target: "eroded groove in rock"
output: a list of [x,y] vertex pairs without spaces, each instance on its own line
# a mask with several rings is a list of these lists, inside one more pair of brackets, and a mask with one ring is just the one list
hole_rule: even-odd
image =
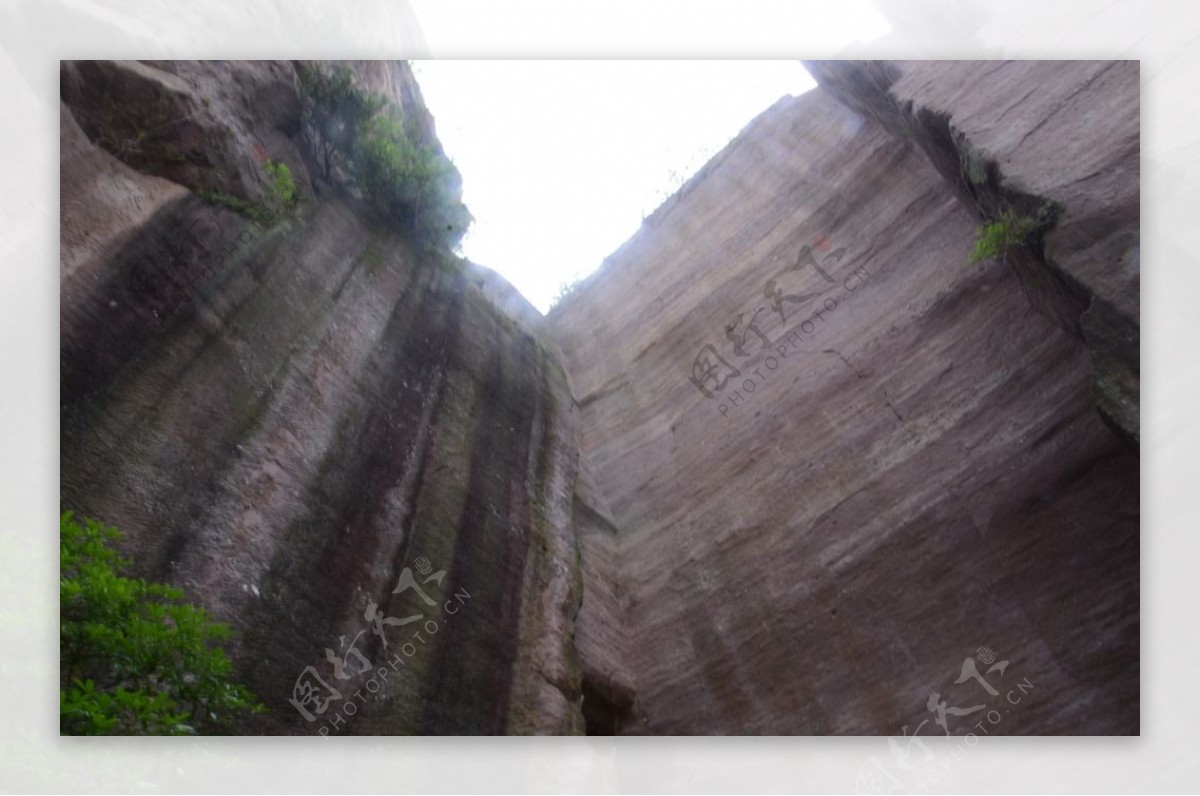
[[[579,596],[579,545],[570,523],[577,459],[565,373],[546,347],[535,311],[472,264],[422,254],[403,237],[371,225],[360,203],[327,188],[294,219],[266,225],[201,201],[190,190],[208,187],[210,161],[237,173],[235,194],[257,200],[262,178],[251,148],[259,144],[306,176],[293,125],[263,109],[247,115],[244,103],[269,87],[282,114],[299,109],[292,64],[239,64],[224,71],[243,91],[214,92],[218,64],[64,64],[63,159],[62,504],[121,527],[139,573],[175,582],[237,631],[235,666],[271,710],[244,728],[246,732],[336,734],[582,732],[581,683],[572,639]],[[75,118],[107,93],[192,109],[208,148],[173,170],[174,153],[190,151],[189,126],[161,136],[147,152],[107,151],[102,130],[83,131]],[[361,82],[387,89],[433,135],[407,64],[353,64]],[[344,694],[311,722],[288,702],[310,666]],[[344,682],[330,673],[333,657],[358,675],[354,648],[371,664],[371,672]],[[434,602],[430,607],[413,588],[395,591],[407,572]],[[372,617],[420,618],[419,623],[373,625]]]
[[[937,704],[969,706],[985,681],[1022,696],[996,734],[1127,734],[1139,732],[1138,235],[1136,63],[814,63],[822,89],[780,100],[748,125],[545,320],[495,272],[425,248],[374,221],[355,192],[322,180],[301,136],[296,62],[151,62],[64,62],[62,66],[61,493],[63,508],[120,526],[138,574],[173,582],[238,631],[233,660],[240,675],[272,709],[241,729],[276,734],[716,733],[893,734],[921,725],[936,736]],[[968,266],[979,221],[1009,207],[1030,216],[1053,200],[1066,211],[1033,247]],[[357,82],[387,94],[420,141],[440,151],[433,122],[406,63],[347,60]],[[266,196],[266,156],[295,173],[305,202],[296,216],[267,223],[245,209]],[[343,694],[315,717],[291,704],[299,684],[320,674]],[[964,658],[989,666],[1000,663],[971,680]]]

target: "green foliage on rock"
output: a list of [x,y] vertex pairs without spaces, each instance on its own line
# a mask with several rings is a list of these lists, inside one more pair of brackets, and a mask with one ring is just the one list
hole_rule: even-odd
[[297,188],[290,170],[286,163],[269,159],[262,165],[267,177],[267,186],[264,192],[262,203],[265,210],[276,216],[290,214],[298,200]]
[[291,215],[295,210],[299,201],[299,194],[290,170],[286,163],[268,159],[262,166],[268,180],[260,202],[251,202],[221,191],[209,190],[200,190],[197,195],[208,203],[225,207],[245,216],[262,225],[271,225]]
[[251,218],[257,218],[260,212],[257,206],[251,202],[221,191],[211,190],[200,190],[196,194],[207,203],[224,207]]
[[350,170],[352,178],[366,199],[382,218],[396,222],[412,233],[419,242],[454,249],[472,220],[461,200],[461,177],[449,159],[418,142],[415,132],[406,128],[402,121],[392,114],[379,114],[365,126],[355,149]]
[[120,575],[129,563],[109,546],[121,533],[92,519],[76,520],[69,511],[60,517],[60,731],[65,735],[181,735],[228,732],[236,720],[265,709],[248,689],[233,682],[231,662],[217,643],[229,638],[229,626],[213,621],[207,612],[186,602],[180,589]]
[[359,132],[359,128],[370,120],[384,105],[384,99],[355,87],[351,71],[343,66],[328,71],[319,65],[305,65],[298,70],[301,87],[302,119],[312,148],[326,180],[332,180],[335,154],[351,152]]
[[312,155],[319,160],[327,180],[341,174],[348,186],[360,193],[383,222],[408,232],[418,243],[437,249],[454,250],[473,219],[461,200],[461,174],[445,154],[425,143],[411,122],[402,118],[397,108],[382,97],[354,86],[350,71],[342,66],[330,71],[316,64],[300,69],[305,123]]
[[976,238],[975,247],[969,258],[969,263],[973,264],[985,260],[1005,256],[1010,249],[1021,247],[1035,248],[1040,245],[1044,234],[1054,226],[1065,211],[1062,205],[1055,201],[1046,201],[1033,216],[1020,216],[1011,208],[1006,208],[998,218],[979,227]]
[[1033,219],[1019,216],[1011,209],[1006,209],[1002,215],[995,221],[985,224],[978,229],[974,250],[969,257],[969,262],[973,264],[985,260],[1004,256],[1010,248],[1026,245],[1027,239],[1034,227]]

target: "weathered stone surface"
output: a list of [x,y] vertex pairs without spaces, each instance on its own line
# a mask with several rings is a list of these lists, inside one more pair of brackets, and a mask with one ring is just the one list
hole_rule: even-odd
[[[62,437],[61,498],[63,507],[119,526],[140,574],[175,583],[238,631],[235,665],[272,711],[244,729],[248,732],[313,734],[325,726],[337,734],[582,732],[581,684],[573,637],[580,600],[579,547],[570,522],[577,463],[566,378],[555,356],[484,293],[466,262],[417,256],[402,239],[369,225],[354,200],[326,196],[296,218],[265,229],[230,211],[206,205],[179,184],[138,173],[87,141],[66,112],[63,117]],[[343,695],[310,723],[288,701],[308,665]],[[361,663],[347,651],[353,640],[377,673],[336,680],[326,648],[356,673]],[[220,140],[237,111],[213,99],[205,140]],[[387,617],[424,616],[419,624],[383,625],[386,649],[367,615],[373,604]],[[406,567],[437,604],[427,607],[413,590],[392,593]],[[426,582],[421,559],[446,573],[440,582]],[[176,76],[217,67],[173,65]],[[171,89],[173,78],[154,75],[154,84]]]
[[300,106],[293,67],[287,62],[64,61],[61,71],[61,98],[92,142],[136,170],[171,180],[190,189],[219,192],[251,202],[260,199],[265,184],[260,163],[255,156],[256,146],[287,165],[304,182],[308,176],[295,140],[300,128]]
[[577,649],[582,664],[583,709],[588,735],[615,735],[624,729],[633,710],[636,691],[631,668],[631,653],[627,619],[628,604],[621,589],[618,529],[602,496],[597,492],[586,460],[582,460],[575,495],[573,520],[581,545],[581,578],[587,585],[577,624]]
[[[297,218],[264,228],[193,195],[211,189],[254,200],[261,189],[256,143],[304,177],[293,63],[89,62],[62,66],[62,507],[121,526],[139,573],[175,583],[238,630],[236,666],[273,711],[243,729],[263,733],[563,733],[726,733],[940,733],[926,700],[1007,710],[990,734],[1136,734],[1139,726],[1138,462],[1136,457],[1137,77],[1128,65],[960,65],[864,63],[814,66],[825,88],[779,102],[748,126],[547,320],[486,267],[414,253],[405,240],[372,226],[356,199],[323,187]],[[1029,214],[1052,199],[1067,211],[1038,247],[974,267],[966,262],[980,218],[1006,206]],[[406,64],[346,61],[364,85],[386,93],[432,137],[434,127]],[[287,701],[309,665],[345,697],[310,724]],[[960,679],[964,660],[986,645],[1008,668],[981,672],[997,693]],[[143,146],[127,139],[165,107],[187,119]],[[359,668],[347,649],[354,638],[376,673],[338,681],[326,654]],[[437,627],[383,625],[387,649],[371,627],[371,605],[392,618],[421,613]],[[429,607],[412,590],[392,594],[406,566],[437,601]],[[108,94],[125,113],[106,128],[94,116]],[[984,718],[949,714],[947,728],[959,735]],[[424,583],[422,557],[445,579]],[[706,379],[698,354],[720,368]]]
[[967,203],[983,217],[995,218],[1005,206],[1030,216],[1047,201],[1057,202],[1065,211],[1039,251],[1015,254],[1013,263],[1035,304],[1086,340],[1093,360],[1093,387],[1099,409],[1135,446],[1139,438],[1140,320],[1139,64],[1135,61],[906,61],[898,62],[807,62],[819,82],[849,105],[877,119],[895,133],[914,139]]
[[117,245],[117,239],[138,227],[167,202],[185,195],[185,189],[169,181],[142,174],[112,159],[91,144],[66,106],[60,107],[60,175],[61,197],[60,208],[61,278],[73,277],[79,265]]
[[[601,558],[584,546],[585,598],[579,633],[585,674],[613,668],[596,638],[616,621],[627,639],[624,669],[634,690],[616,725],[624,733],[897,733],[929,719],[922,734],[940,733],[926,704],[932,691],[954,707],[991,701],[973,681],[956,685],[965,658],[986,645],[1009,663],[1004,675],[990,674],[1000,699],[1025,677],[1034,687],[991,733],[1138,733],[1138,464],[1135,456],[1107,427],[1091,403],[1089,352],[1078,335],[1062,327],[1076,293],[1047,297],[1007,264],[966,265],[980,217],[963,202],[927,149],[871,119],[876,95],[857,103],[861,116],[820,90],[779,102],[756,120],[549,318],[567,363],[579,413],[584,460],[616,526]],[[1087,125],[1100,123],[1084,103],[1054,119],[1064,157]],[[720,379],[739,369],[724,387],[702,379],[711,399],[688,380],[707,344]],[[593,593],[609,594],[603,623],[588,624],[589,601]],[[807,300],[782,304],[783,320],[771,305],[775,289]],[[740,319],[733,336],[747,335],[741,358],[725,330]],[[807,244],[831,281],[799,257]],[[956,719],[948,727],[960,735],[983,715]],[[1088,183],[1066,174],[1060,181],[1087,193]],[[746,327],[754,313],[768,346]],[[1026,190],[1054,192],[1051,187],[1028,181]]]

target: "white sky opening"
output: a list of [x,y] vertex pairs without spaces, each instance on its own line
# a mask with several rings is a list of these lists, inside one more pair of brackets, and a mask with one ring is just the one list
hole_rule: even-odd
[[[637,231],[643,220],[760,113],[786,95],[799,95],[816,85],[797,60],[705,61],[617,61],[415,60],[413,67],[443,146],[463,175],[464,200],[476,220],[461,245],[464,256],[505,276],[537,309],[545,314],[562,285],[587,276]],[[838,3],[827,34],[843,45],[883,35],[889,28],[868,4],[871,15],[861,14],[862,2]],[[433,50],[441,22],[415,2],[424,32]]]

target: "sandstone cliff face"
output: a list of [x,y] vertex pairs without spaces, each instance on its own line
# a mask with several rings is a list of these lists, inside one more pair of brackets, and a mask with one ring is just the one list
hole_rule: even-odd
[[[616,680],[608,705],[615,731],[629,733],[900,733],[903,726],[941,735],[934,705],[970,708],[994,698],[965,676],[964,661],[988,646],[1007,667],[984,678],[1019,700],[992,734],[1138,732],[1138,462],[1128,443],[1136,437],[1137,70],[1126,65],[975,65],[967,75],[939,65],[832,64],[813,70],[830,88],[783,100],[757,119],[550,317],[577,400],[584,465],[594,485],[577,498],[576,515],[596,515],[594,492],[612,512],[584,541],[585,598],[578,631],[586,690]],[[1062,201],[1067,213],[1040,252],[968,267],[980,211],[1001,200],[1027,212],[1046,197]],[[607,651],[614,620],[627,640],[620,668]],[[963,735],[979,718],[953,718],[945,731]]]
[[897,134],[915,141],[965,202],[983,216],[995,217],[1006,206],[1031,215],[1051,200],[1065,211],[1039,251],[1016,253],[1012,265],[1032,302],[1086,342],[1093,361],[1093,391],[1102,416],[1135,445],[1139,439],[1140,321],[1139,63],[1135,61],[989,62],[809,62],[809,68],[832,94]]
[[[253,199],[260,189],[255,144],[306,174],[294,137],[300,124],[290,64],[79,64],[63,66],[62,161],[62,506],[121,527],[140,574],[176,583],[238,631],[236,662],[243,678],[272,710],[246,732],[332,734],[581,732],[581,683],[572,634],[581,596],[579,548],[570,519],[577,464],[565,374],[534,328],[499,309],[498,290],[477,267],[448,258],[417,255],[402,238],[370,226],[354,199],[329,192],[294,219],[267,227],[198,199],[190,189],[217,188]],[[137,145],[134,116],[169,105],[188,120],[156,133],[152,147]],[[126,115],[89,127],[88,113],[105,95]],[[382,87],[413,85],[406,65],[390,65]],[[320,698],[290,705],[308,684]],[[135,145],[121,147],[124,125],[134,129]],[[394,98],[412,108],[413,92]]]
[[[901,733],[942,734],[937,707],[1004,709],[989,734],[1137,733],[1139,724],[1137,65],[813,63],[822,89],[781,101],[755,120],[546,320],[494,272],[452,258],[420,254],[402,237],[372,225],[355,198],[310,177],[300,131],[295,65],[284,62],[77,62],[62,65],[61,506],[120,526],[140,574],[175,583],[238,630],[235,665],[272,711],[243,729],[262,733]],[[1032,214],[1053,200],[1066,210],[1038,248],[974,267],[966,264],[980,220],[1006,207]],[[198,198],[203,190],[255,201],[263,194],[262,156],[288,163],[308,200],[298,217],[265,226]],[[387,93],[435,144],[434,124],[405,63],[347,62],[363,85]],[[948,712],[945,731],[961,735],[986,715]]]

